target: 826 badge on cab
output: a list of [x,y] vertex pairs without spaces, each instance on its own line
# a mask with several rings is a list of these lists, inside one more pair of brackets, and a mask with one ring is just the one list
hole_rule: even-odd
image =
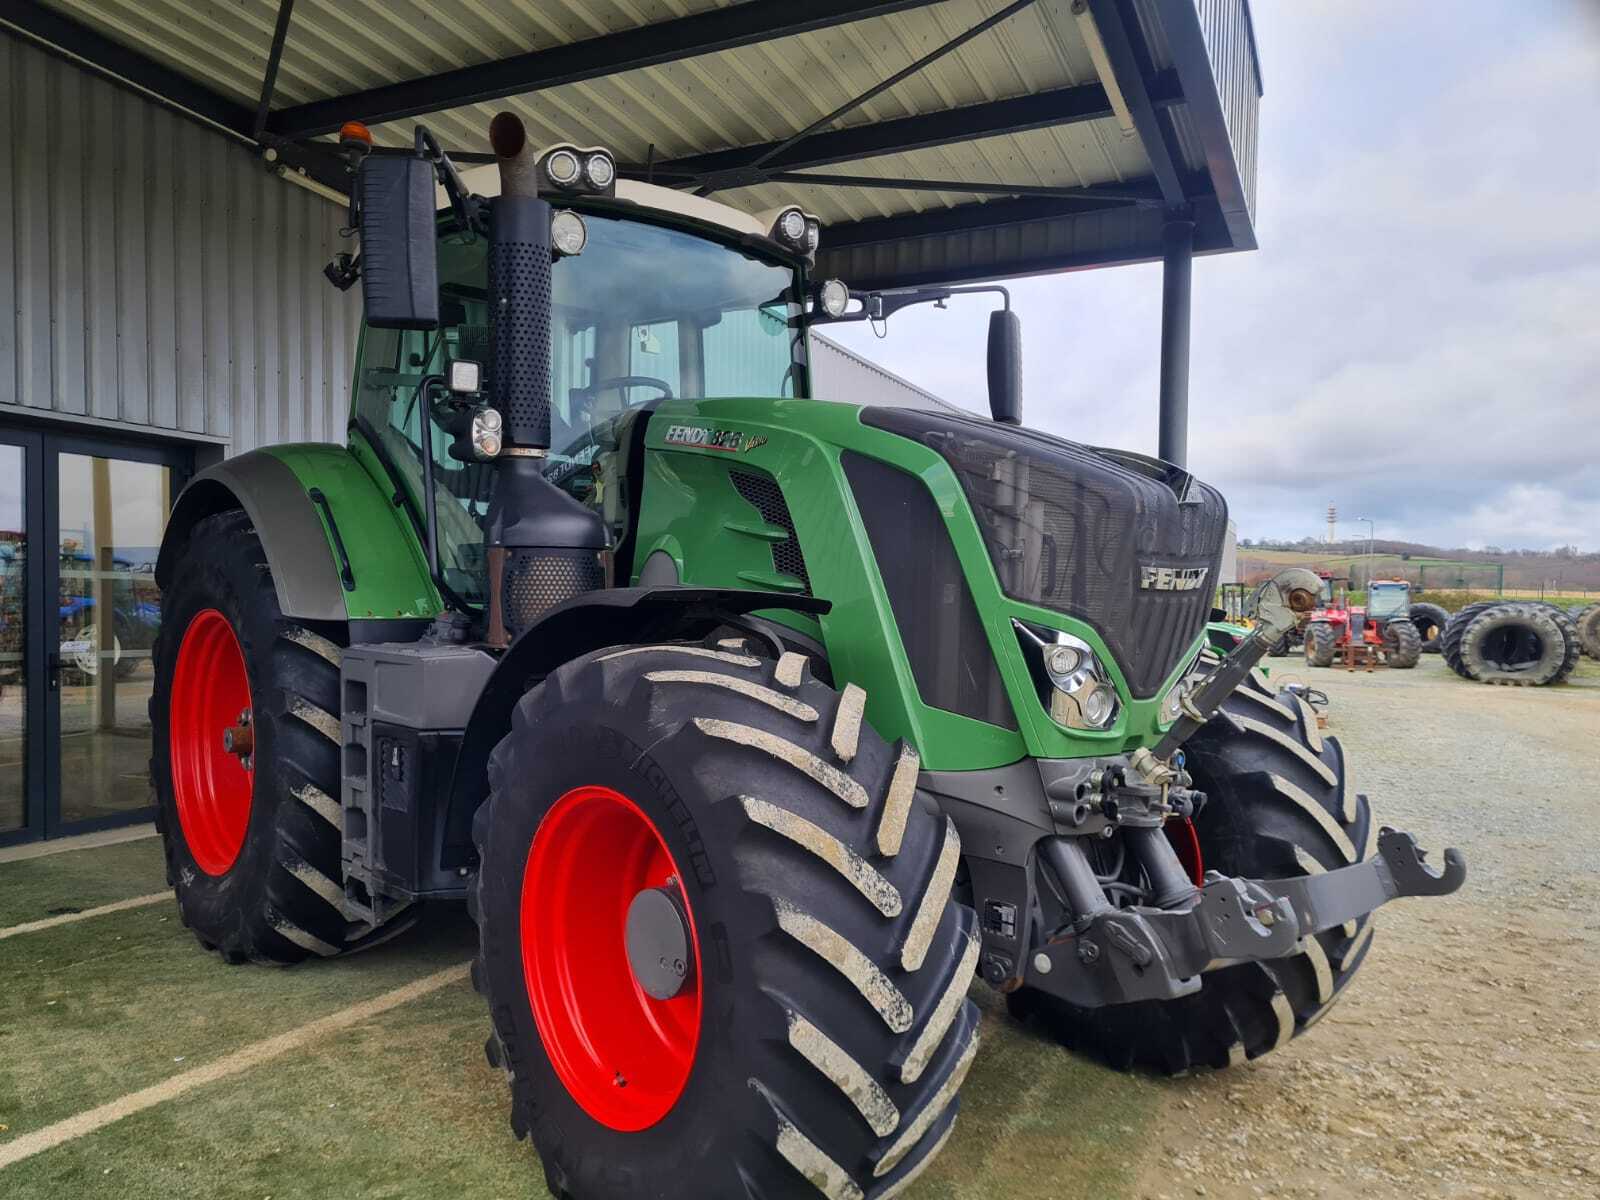
[[765,437],[753,436],[747,440],[744,434],[736,430],[722,430],[682,424],[669,426],[663,439],[666,444],[685,446],[735,453],[752,449],[767,442]]

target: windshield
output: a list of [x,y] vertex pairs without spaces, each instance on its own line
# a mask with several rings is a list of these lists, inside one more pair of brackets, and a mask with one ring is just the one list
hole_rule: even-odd
[[[585,212],[589,240],[581,255],[556,261],[552,282],[552,440],[546,472],[553,481],[605,515],[620,539],[626,512],[625,479],[616,455],[629,413],[650,401],[669,397],[804,396],[806,355],[793,269],[682,230]],[[488,243],[483,239],[446,232],[439,245],[441,330],[421,332],[364,328],[358,361],[354,420],[399,474],[417,511],[421,511],[421,413],[416,389],[426,375],[443,372],[452,358],[478,361],[491,388],[486,288]],[[481,528],[493,487],[491,464],[460,463],[448,455],[452,439],[434,420],[431,432],[438,494],[441,573],[447,585],[470,603],[483,604],[486,585]]]
[[1408,607],[1409,589],[1406,585],[1375,583],[1370,588],[1368,603],[1368,614],[1375,617],[1389,616],[1400,612]]

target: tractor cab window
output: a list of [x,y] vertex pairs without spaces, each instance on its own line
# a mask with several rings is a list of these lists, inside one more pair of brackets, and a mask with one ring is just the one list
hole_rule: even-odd
[[1370,618],[1384,618],[1394,616],[1406,610],[1409,606],[1409,587],[1403,584],[1399,585],[1376,582],[1369,586],[1367,609]]
[[[553,273],[551,349],[552,423],[547,473],[556,484],[604,514],[620,539],[627,510],[622,450],[629,421],[643,405],[664,399],[731,396],[792,397],[805,395],[805,343],[796,278],[790,267],[687,231],[587,212],[588,242],[581,255],[556,261]],[[478,361],[492,395],[488,321],[486,240],[445,230],[438,245],[442,328],[429,333],[365,328],[358,360],[354,421],[422,512],[421,437],[430,436],[436,472],[441,568],[446,584],[468,603],[483,604],[487,583],[482,530],[493,488],[493,463],[461,463],[449,457],[450,436],[422,408],[418,392],[424,377],[444,371],[453,358]]]

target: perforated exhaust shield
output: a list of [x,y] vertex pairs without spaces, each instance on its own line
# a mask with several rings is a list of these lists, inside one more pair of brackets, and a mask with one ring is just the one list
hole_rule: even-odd
[[488,257],[492,359],[489,382],[506,423],[509,442],[514,445],[543,448],[550,444],[550,349],[552,260],[549,238],[549,205],[535,197],[503,196],[493,201],[493,236]]
[[1009,597],[1083,619],[1097,630],[1119,663],[1134,697],[1151,697],[1201,631],[1212,605],[1227,522],[1227,507],[1220,493],[1173,467],[1133,455],[1101,451],[1028,430],[914,410],[870,408],[863,411],[864,423],[931,446],[953,467],[975,515],[1003,589]]

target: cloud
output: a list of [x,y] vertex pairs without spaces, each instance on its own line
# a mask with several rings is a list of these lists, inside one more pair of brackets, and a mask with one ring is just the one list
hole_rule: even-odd
[[[1461,6],[1442,24],[1428,8],[1373,3],[1256,5],[1266,87],[1262,116],[1259,252],[1205,258],[1196,264],[1189,465],[1226,491],[1243,536],[1294,537],[1319,533],[1326,504],[1376,519],[1380,536],[1438,543],[1600,547],[1600,161],[1590,138],[1600,123],[1600,18],[1574,0],[1526,5],[1513,22],[1502,5]],[[1154,450],[1161,271],[1142,266],[1019,281],[1012,288],[1024,322],[1026,419],[1070,438]],[[842,340],[942,396],[984,409],[983,302],[974,299],[944,312],[909,310],[895,316],[886,342],[852,328]]]

